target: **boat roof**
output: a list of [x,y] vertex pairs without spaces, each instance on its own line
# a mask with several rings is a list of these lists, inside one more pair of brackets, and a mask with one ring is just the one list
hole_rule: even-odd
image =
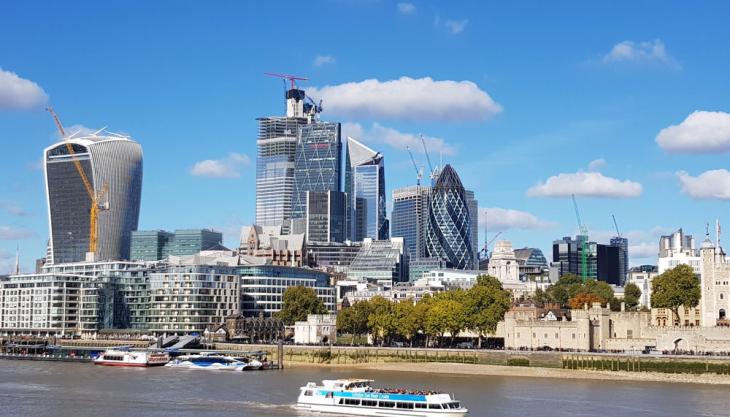
[[338,383],[342,383],[346,384],[353,383],[371,383],[375,381],[371,379],[369,379],[347,378],[346,379],[324,380],[323,379],[323,383],[331,383],[329,384]]

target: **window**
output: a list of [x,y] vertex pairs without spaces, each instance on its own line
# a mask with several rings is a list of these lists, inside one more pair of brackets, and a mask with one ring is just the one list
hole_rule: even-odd
[[414,408],[414,404],[412,403],[402,402],[398,402],[396,405],[397,408],[402,409],[412,409]]
[[376,407],[377,405],[377,401],[371,400],[362,400],[361,403],[362,406],[369,407]]
[[440,404],[428,404],[428,408],[431,409],[440,409],[442,408]]
[[423,409],[427,408],[427,404],[423,403],[416,403],[415,406],[416,409]]
[[387,408],[391,408],[395,407],[395,403],[391,401],[380,401],[379,403],[379,407]]

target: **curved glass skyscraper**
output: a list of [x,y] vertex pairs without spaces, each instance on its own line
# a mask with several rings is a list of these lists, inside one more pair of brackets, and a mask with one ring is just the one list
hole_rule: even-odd
[[[131,232],[137,229],[140,207],[143,168],[141,145],[124,136],[109,136],[91,135],[68,138],[49,147],[44,150],[44,169],[48,206],[50,237],[49,261],[55,264],[84,261],[89,248],[90,232],[90,215],[93,202],[78,170],[75,161],[79,163],[96,196],[104,190],[102,202],[105,208],[98,211],[96,260],[123,260],[129,258],[130,252]],[[69,142],[74,152],[69,152]]]
[[473,250],[470,212],[465,190],[458,175],[451,165],[447,164],[441,172],[431,192],[428,228],[426,239],[427,256],[446,260],[447,267],[459,269],[469,269],[473,267],[474,254]]

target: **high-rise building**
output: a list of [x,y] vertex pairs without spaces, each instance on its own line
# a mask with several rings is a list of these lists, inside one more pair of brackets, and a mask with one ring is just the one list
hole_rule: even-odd
[[627,281],[629,265],[629,248],[628,239],[620,236],[616,236],[610,239],[610,245],[614,246],[619,248],[619,257],[618,272],[620,281],[619,285],[623,286]]
[[475,256],[471,240],[472,236],[471,222],[469,206],[464,187],[458,175],[451,165],[447,164],[440,173],[431,193],[427,239],[427,256],[445,259],[448,267],[458,269],[473,269]]
[[392,194],[393,202],[393,208],[391,214],[391,237],[403,237],[412,260],[426,257],[426,239],[430,205],[430,201],[431,187],[418,185],[395,189]]
[[222,233],[206,229],[178,229],[173,233],[162,231],[136,231],[132,233],[131,246],[131,259],[138,261],[154,261],[164,259],[171,255],[174,256],[183,256],[192,255],[207,250],[216,250],[223,249],[222,244]]
[[596,279],[598,275],[597,256],[597,243],[588,241],[588,236],[579,235],[574,239],[568,236],[553,242],[553,266],[557,266],[559,278],[567,274],[573,274],[581,277],[583,273],[582,265],[583,259],[582,255],[583,247],[583,241],[585,241],[586,257],[586,278]]
[[353,225],[352,240],[360,241],[366,238],[377,240],[387,239],[389,234],[386,212],[384,165],[383,155],[371,149],[353,138],[348,137],[347,164],[347,176],[352,183],[346,185],[352,204],[350,211],[353,215]]
[[[129,138],[117,135],[94,135],[69,137],[44,149],[44,170],[48,207],[50,237],[48,262],[56,264],[82,261],[86,260],[92,234],[96,235],[96,248],[93,258],[99,260],[121,260],[129,258],[131,233],[137,229],[140,207],[143,170],[141,145]],[[96,214],[96,230],[92,230],[92,212]]]
[[467,205],[470,216],[470,233],[474,262],[472,268],[477,270],[479,267],[479,261],[478,256],[479,250],[478,233],[479,223],[478,204],[478,200],[476,200],[474,191],[466,190],[465,194],[467,201]]
[[362,282],[379,282],[392,283],[409,281],[408,266],[409,268],[408,254],[402,238],[393,238],[389,240],[380,240],[378,241],[367,238],[364,239],[360,250],[351,263],[347,272],[347,279]]
[[307,191],[305,194],[306,202],[305,211],[306,235],[307,241],[318,242],[344,242],[346,234],[346,217],[347,197],[344,192],[336,191]]
[[621,275],[621,267],[623,251],[619,246],[597,244],[597,279],[620,287],[623,283]]
[[661,236],[659,245],[658,272],[660,274],[681,264],[690,265],[698,276],[701,272],[701,259],[699,251],[695,246],[695,240],[692,235],[686,235],[681,228],[670,235]]
[[340,136],[340,124],[328,122],[314,122],[300,127],[297,139],[295,162],[295,188],[292,218],[297,219],[304,218],[307,204],[306,193],[310,191],[314,192],[343,191],[341,169],[342,142]]
[[258,118],[259,127],[257,143],[256,182],[256,224],[263,226],[281,226],[284,233],[288,233],[292,217],[292,209],[295,190],[295,175],[297,140],[300,127],[308,124],[313,118],[306,113],[305,98],[305,92],[297,88],[292,88],[285,93],[286,107],[287,111],[286,116],[277,116]]

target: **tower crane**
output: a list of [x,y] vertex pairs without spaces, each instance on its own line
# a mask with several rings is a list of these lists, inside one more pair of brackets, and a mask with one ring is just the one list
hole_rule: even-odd
[[290,88],[295,90],[296,86],[296,81],[298,80],[305,81],[309,78],[294,75],[286,74],[275,73],[265,72],[264,74],[268,76],[279,78],[286,80],[290,82]]
[[613,221],[617,234],[617,235],[620,239],[622,236],[619,230],[615,216],[615,215],[612,214],[612,217]]
[[582,222],[580,215],[579,210],[575,196],[575,194],[571,194],[572,199],[580,234],[581,256],[581,277],[584,282],[587,278],[587,247],[588,231],[586,226]]
[[412,163],[416,171],[417,177],[417,185],[420,186],[420,183],[423,177],[423,169],[418,167],[411,150],[410,147],[406,147],[409,154]]
[[488,258],[488,248],[502,233],[502,231],[498,231],[490,240],[486,241],[484,247],[480,250],[479,254],[481,257],[483,253],[483,258],[481,259]]
[[436,172],[433,168],[427,148],[425,140],[422,134],[419,134],[420,138],[424,152],[425,155],[428,163],[430,174],[430,178],[433,182],[435,180],[436,176]]
[[[68,153],[72,158],[75,168],[80,177],[91,202],[89,228],[89,248],[88,252],[92,253],[96,253],[97,249],[98,227],[98,216],[100,210],[109,210],[109,205],[108,201],[102,202],[108,190],[108,184],[104,183],[99,192],[95,191],[84,170],[79,159],[75,157],[76,154],[72,142],[66,140],[65,145]],[[46,109],[51,115],[62,138],[66,136],[63,126],[53,108],[49,106]]]

